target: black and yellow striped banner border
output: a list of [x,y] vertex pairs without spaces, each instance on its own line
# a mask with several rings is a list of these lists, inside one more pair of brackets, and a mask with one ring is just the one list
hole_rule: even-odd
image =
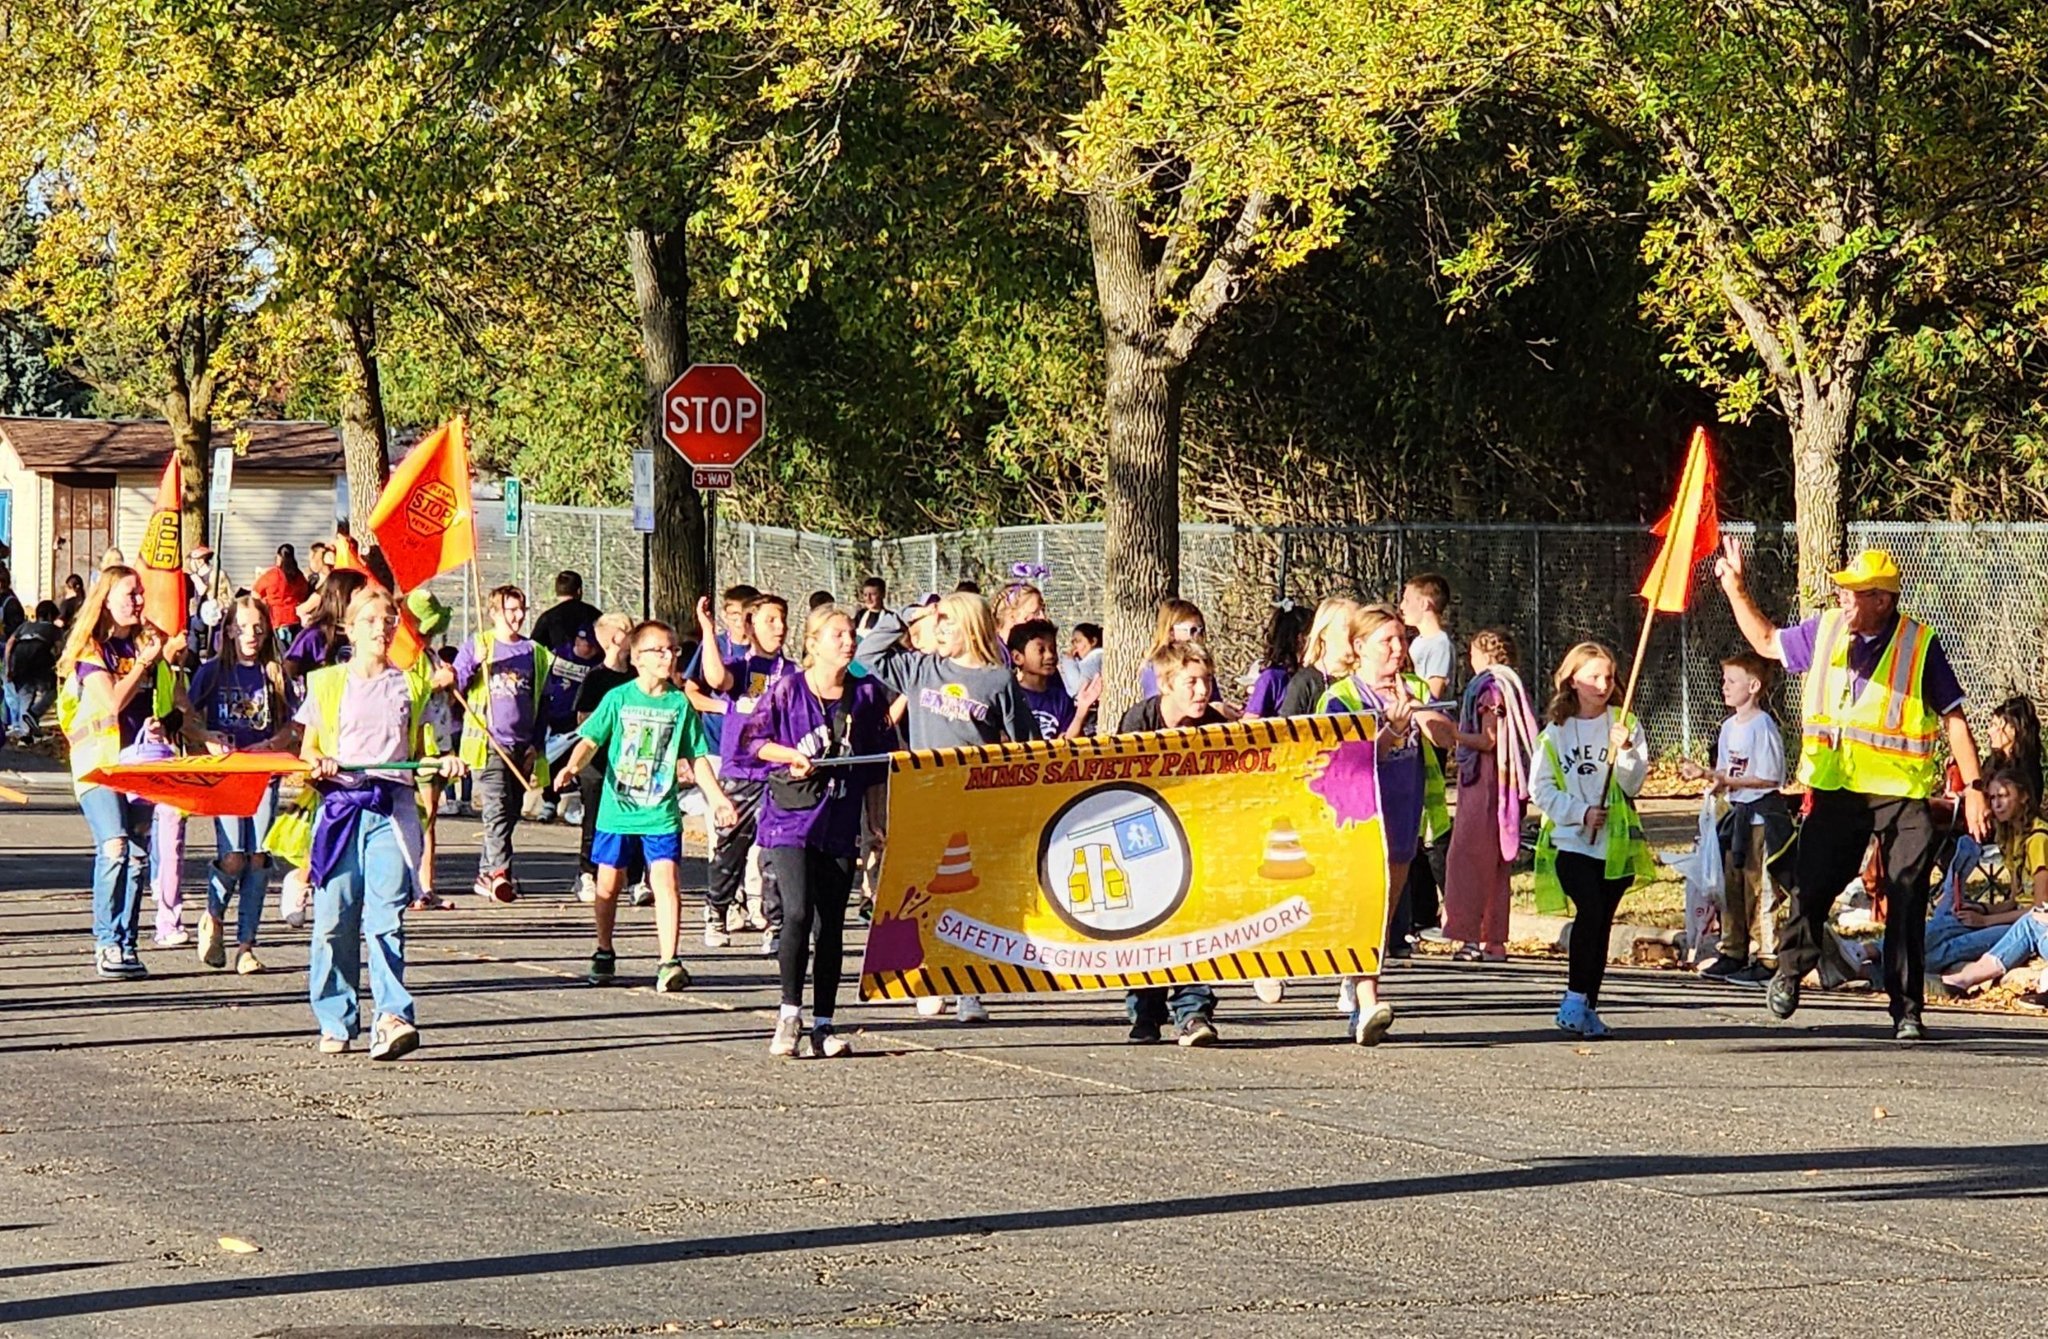
[[863,1000],[948,996],[1122,990],[1144,987],[1266,979],[1295,979],[1371,974],[1378,970],[1377,955],[1342,949],[1246,952],[1182,967],[1141,973],[1100,975],[1064,975],[990,962],[955,969],[946,967],[862,975],[859,994]]
[[1095,736],[897,752],[890,757],[893,772],[920,772],[963,766],[1157,754],[1216,748],[1258,748],[1290,743],[1333,745],[1346,741],[1371,739],[1378,732],[1377,720],[1368,713],[1263,719],[1131,734]]

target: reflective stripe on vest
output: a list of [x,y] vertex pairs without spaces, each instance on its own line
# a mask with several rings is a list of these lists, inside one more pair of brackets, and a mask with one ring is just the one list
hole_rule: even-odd
[[1939,779],[1934,757],[1941,721],[1920,696],[1925,668],[1936,638],[1931,629],[1899,614],[1891,639],[1859,694],[1847,660],[1852,638],[1845,615],[1837,608],[1822,615],[1804,691],[1800,780],[1815,788],[1921,799],[1933,793]]

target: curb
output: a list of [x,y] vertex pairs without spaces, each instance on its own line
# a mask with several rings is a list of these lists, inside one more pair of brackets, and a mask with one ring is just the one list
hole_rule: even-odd
[[[1681,959],[1686,947],[1683,929],[1663,929],[1640,925],[1618,923],[1611,929],[1607,954],[1609,961],[1633,962],[1636,958],[1636,945],[1645,941],[1669,946]],[[1511,914],[1509,935],[1512,940],[1533,940],[1552,945],[1563,952],[1569,949],[1572,918],[1515,912]]]

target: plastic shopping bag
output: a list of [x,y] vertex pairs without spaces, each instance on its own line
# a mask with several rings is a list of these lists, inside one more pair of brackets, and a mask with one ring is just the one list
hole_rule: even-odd
[[1685,880],[1685,937],[1693,958],[1698,958],[1702,946],[1717,929],[1725,891],[1725,870],[1718,829],[1722,806],[1719,796],[1709,794],[1703,798],[1696,844],[1691,852],[1661,857],[1664,863]]

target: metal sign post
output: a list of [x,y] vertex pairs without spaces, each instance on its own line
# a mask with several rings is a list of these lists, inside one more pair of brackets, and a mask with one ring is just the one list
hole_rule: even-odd
[[654,527],[654,485],[655,459],[652,450],[636,450],[632,456],[632,526],[641,536],[642,559],[643,621],[651,618],[651,537]]

